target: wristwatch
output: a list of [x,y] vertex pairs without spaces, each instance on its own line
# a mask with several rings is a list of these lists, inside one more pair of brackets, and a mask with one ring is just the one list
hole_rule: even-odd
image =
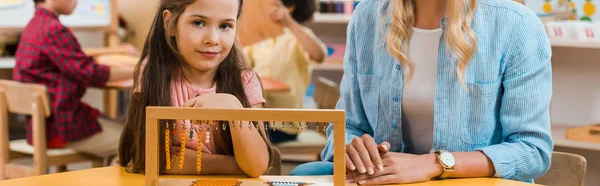
[[454,170],[455,162],[456,164],[454,156],[450,152],[443,150],[439,150],[435,152],[438,156],[438,160],[441,165],[443,169],[442,168],[443,171],[441,175],[436,178],[440,179],[443,179],[449,177],[450,175]]

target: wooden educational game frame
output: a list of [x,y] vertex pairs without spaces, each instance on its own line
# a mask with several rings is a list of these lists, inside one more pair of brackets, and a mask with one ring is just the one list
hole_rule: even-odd
[[158,186],[160,179],[160,143],[160,134],[165,132],[161,131],[160,120],[200,120],[223,121],[274,121],[297,122],[310,122],[329,123],[333,125],[334,129],[334,185],[344,185],[346,177],[345,166],[345,111],[341,110],[309,110],[287,109],[214,109],[192,108],[156,107],[146,107],[145,161],[145,186]]

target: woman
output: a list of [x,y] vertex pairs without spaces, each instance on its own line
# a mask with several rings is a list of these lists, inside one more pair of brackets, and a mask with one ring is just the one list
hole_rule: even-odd
[[[344,71],[338,108],[346,110],[346,129],[347,141],[346,164],[349,172],[347,181],[362,184],[406,183],[427,181],[436,178],[487,177],[498,177],[529,182],[545,173],[549,167],[553,145],[550,133],[549,105],[551,97],[551,47],[543,26],[537,16],[523,5],[507,0],[390,0],[386,1],[366,0],[359,4],[349,25]],[[299,166],[291,173],[298,175],[331,174],[333,151],[333,127],[328,127],[328,144],[322,154],[323,162],[311,163]]]

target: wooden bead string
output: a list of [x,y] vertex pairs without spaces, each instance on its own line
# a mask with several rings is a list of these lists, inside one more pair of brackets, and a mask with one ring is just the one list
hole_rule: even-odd
[[199,179],[197,180],[192,182],[191,186],[237,186],[241,185],[242,182],[238,180],[234,179]]
[[[196,169],[199,174],[201,171],[202,141],[204,139],[206,143],[210,143],[211,131],[210,123],[213,121],[204,120],[199,122],[206,124],[207,128],[203,136],[202,131],[205,130],[201,127],[200,132],[196,132],[198,141],[197,148],[197,165]],[[179,169],[183,169],[184,162],[187,137],[188,133],[185,124],[182,124],[181,137],[181,147],[180,154],[178,158]],[[170,125],[168,122],[165,131],[165,146],[166,168],[169,171],[171,167],[170,135],[169,129]],[[300,123],[298,130],[310,129],[310,125],[308,123],[304,125]],[[272,121],[271,124],[271,129],[275,131],[276,122]],[[190,139],[192,139],[194,131],[193,127],[190,127]],[[286,123],[282,121],[282,130],[285,131]],[[234,121],[229,121],[233,130],[235,125]],[[252,131],[253,123],[249,123],[248,129]],[[293,122],[290,122],[289,125],[290,130],[293,130]],[[223,123],[221,127],[225,131],[227,124]],[[324,125],[321,127],[324,132],[328,126]],[[175,124],[173,124],[173,134],[175,137]],[[265,123],[265,130],[269,129],[269,125]],[[315,130],[319,131],[319,124],[317,123]],[[240,121],[240,129],[242,129],[243,125]],[[219,130],[218,124],[214,130]]]
[[183,169],[185,155],[186,143],[186,133],[185,122],[182,123],[181,138],[181,146],[179,160],[180,158],[179,165],[179,169]]
[[170,170],[171,166],[170,151],[170,145],[169,141],[170,137],[169,124],[167,121],[165,131],[165,149],[166,165],[166,169],[169,170]]
[[[211,135],[211,121],[206,121],[207,129],[205,133],[205,141],[207,144],[210,143]],[[216,128],[218,128],[217,126]]]
[[266,183],[270,186],[301,186],[312,185],[312,183],[300,182],[282,181],[269,181]]
[[201,170],[201,166],[202,150],[202,142],[203,136],[201,132],[202,130],[202,126],[200,125],[201,126],[200,130],[201,131],[197,133],[197,164],[196,169],[198,174],[200,174]]

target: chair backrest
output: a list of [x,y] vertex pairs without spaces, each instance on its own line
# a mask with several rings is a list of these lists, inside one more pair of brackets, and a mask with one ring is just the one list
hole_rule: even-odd
[[317,104],[319,109],[334,109],[340,96],[339,89],[337,83],[334,82],[326,78],[322,77],[318,77],[316,82],[315,83],[315,90],[314,97],[315,101]]
[[51,112],[50,109],[49,99],[46,87],[38,84],[24,83],[14,81],[6,80],[0,80],[0,91],[4,92],[6,100],[8,112],[14,113],[16,114],[33,115],[33,111],[32,104],[36,99],[41,98],[42,102],[43,114],[45,117],[49,117]]
[[33,143],[43,145],[34,145],[34,167],[30,174],[37,175],[45,174],[47,166],[46,128],[45,119],[50,116],[50,105],[46,87],[41,85],[5,80],[0,80],[0,166],[0,178],[11,177],[6,175],[9,168],[6,168],[10,159],[10,155],[8,119],[8,113],[22,114],[32,116]]
[[586,172],[587,163],[585,158],[583,156],[575,154],[560,152],[553,152],[551,166],[548,172],[543,176],[535,180],[536,183],[551,186],[584,186],[584,180]]

